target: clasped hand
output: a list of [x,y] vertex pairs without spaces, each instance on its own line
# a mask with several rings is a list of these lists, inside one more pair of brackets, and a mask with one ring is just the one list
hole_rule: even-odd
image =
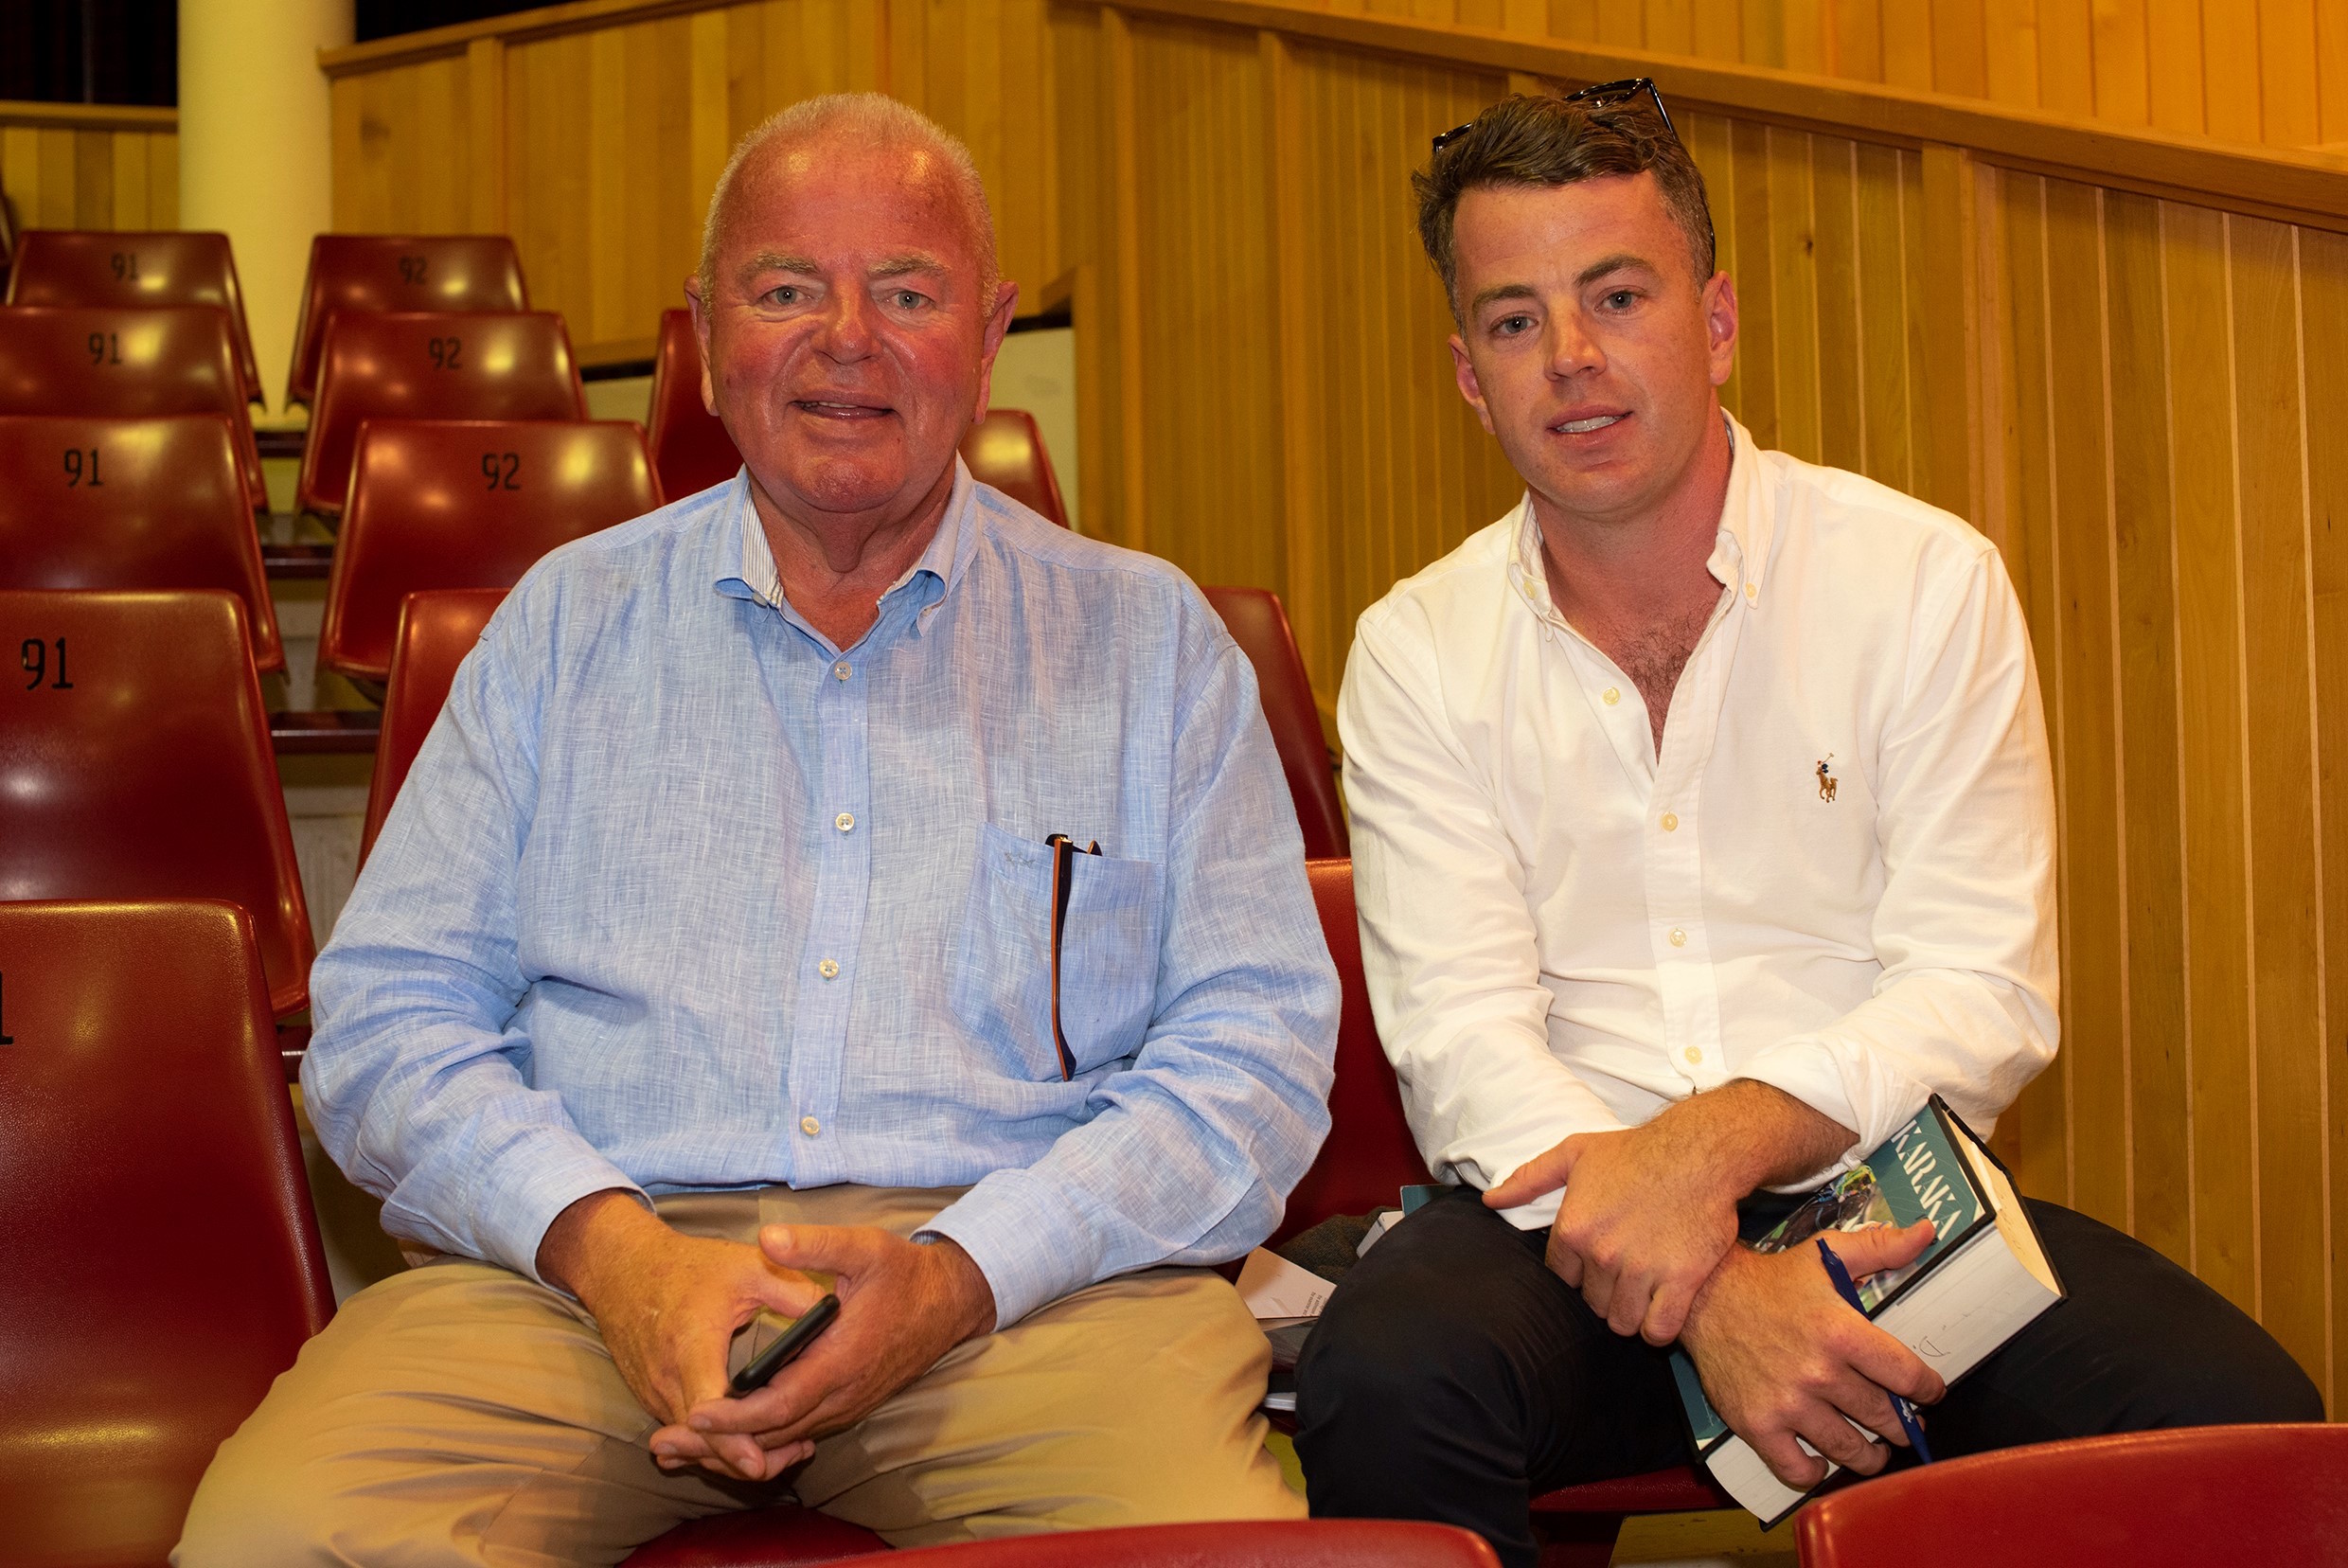
[[[812,1455],[815,1439],[851,1426],[964,1341],[994,1327],[995,1303],[982,1273],[955,1243],[916,1244],[875,1227],[764,1226],[756,1245],[683,1236],[623,1194],[602,1194],[607,1201],[566,1235],[571,1247],[555,1260],[542,1249],[542,1274],[571,1288],[594,1317],[616,1366],[647,1412],[663,1423],[648,1439],[655,1460],[667,1470],[697,1464],[717,1474],[751,1481],[768,1481]],[[796,1318],[826,1292],[809,1272],[830,1274],[843,1309],[831,1327],[764,1388],[738,1399],[728,1397],[727,1357],[734,1334],[763,1309]]]
[[1665,1345],[1679,1338],[1695,1296],[1736,1239],[1736,1195],[1727,1190],[1699,1148],[1684,1149],[1661,1119],[1636,1130],[1577,1134],[1526,1163],[1484,1195],[1485,1205],[1498,1209],[1519,1206],[1561,1186],[1565,1192],[1547,1244],[1547,1263],[1618,1335],[1639,1334],[1652,1345]]

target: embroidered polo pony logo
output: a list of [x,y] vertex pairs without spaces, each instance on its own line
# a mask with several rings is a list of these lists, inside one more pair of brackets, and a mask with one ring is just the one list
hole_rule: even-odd
[[1832,753],[1827,757],[1819,761],[1815,770],[1819,784],[1819,797],[1823,802],[1833,803],[1837,798],[1838,781],[1831,772]]

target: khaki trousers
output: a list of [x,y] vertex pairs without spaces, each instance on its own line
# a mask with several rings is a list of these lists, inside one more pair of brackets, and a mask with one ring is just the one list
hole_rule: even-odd
[[[855,1427],[827,1438],[795,1473],[762,1487],[658,1470],[645,1445],[657,1424],[628,1391],[589,1316],[572,1300],[499,1266],[443,1257],[379,1283],[348,1300],[218,1453],[196,1495],[173,1563],[179,1568],[275,1568],[275,1564],[495,1565],[614,1564],[680,1521],[792,1498],[879,1532],[894,1545],[1157,1522],[1303,1517],[1305,1508],[1263,1447],[1267,1343],[1231,1287],[1209,1271],[1162,1268],[1092,1286],[956,1350]],[[658,1203],[664,1219],[690,1233],[753,1242],[759,1223],[870,1224],[909,1235],[954,1196],[953,1192],[841,1187],[682,1196]],[[753,1353],[747,1330],[736,1343],[737,1362]]]

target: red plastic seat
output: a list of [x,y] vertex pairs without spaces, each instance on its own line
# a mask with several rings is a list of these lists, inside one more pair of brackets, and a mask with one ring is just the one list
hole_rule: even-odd
[[2029,1446],[1944,1461],[1846,1486],[1802,1508],[1794,1523],[1803,1568],[1865,1568],[1895,1562],[1907,1568],[2201,1568],[2210,1564],[2308,1564],[2341,1561],[2348,1545],[2348,1427],[2308,1424],[2173,1429]]
[[363,681],[387,681],[400,603],[407,594],[427,588],[509,588],[541,556],[561,543],[650,511],[660,505],[641,431],[632,421],[457,421],[370,419],[359,434],[349,508],[341,527],[329,578],[318,650],[319,666]]
[[400,604],[359,856],[365,862],[419,748],[444,704],[457,668],[507,593],[504,588],[421,591],[406,595]]
[[76,416],[0,418],[0,589],[226,589],[239,595],[245,605],[258,668],[281,670],[285,661],[230,421],[218,414],[123,419]]
[[1309,860],[1307,869],[1322,927],[1341,981],[1341,1015],[1330,1104],[1332,1129],[1314,1162],[1289,1199],[1286,1213],[1270,1244],[1274,1245],[1331,1216],[1364,1213],[1396,1205],[1400,1187],[1432,1182],[1409,1126],[1393,1069],[1380,1043],[1364,982],[1350,861],[1343,858]]
[[703,367],[699,344],[689,310],[674,309],[662,312],[650,394],[649,445],[665,498],[670,502],[732,479],[742,464],[740,456],[721,421],[706,408],[702,396]]
[[13,654],[0,685],[0,900],[215,899],[240,904],[253,918],[274,1010],[281,1017],[304,1007],[313,941],[240,601],[228,592],[50,592],[0,590],[0,643]]
[[0,903],[0,1558],[13,1568],[161,1564],[178,1537],[188,1501],[212,1456],[333,1309],[250,920],[229,904]]
[[249,400],[261,399],[261,385],[229,237],[218,232],[34,230],[24,233],[8,282],[8,304],[130,306],[210,305],[225,309],[232,317],[238,363]]
[[629,1558],[623,1568],[797,1568],[803,1564],[846,1560],[889,1561],[940,1568],[1092,1568],[1108,1563],[1131,1568],[1497,1568],[1497,1559],[1484,1541],[1468,1531],[1445,1524],[1386,1521],[1239,1521],[1164,1524],[1013,1537],[913,1549],[872,1559],[836,1556],[834,1532],[853,1529],[799,1508],[719,1516],[680,1527]]
[[1209,586],[1201,589],[1254,668],[1260,698],[1293,799],[1307,859],[1343,858],[1350,854],[1348,829],[1308,675],[1280,598],[1270,591],[1253,587]]
[[1035,419],[1024,410],[997,407],[991,408],[962,440],[960,450],[975,478],[1003,491],[1061,527],[1068,525],[1062,495]]
[[198,305],[160,307],[12,306],[0,308],[0,416],[71,414],[128,418],[219,413],[228,419],[236,434],[250,508],[267,510],[266,486],[252,432],[246,387],[237,362],[233,320],[222,307]]
[[551,312],[471,312],[342,313],[330,325],[320,358],[319,387],[303,455],[295,503],[303,509],[329,515],[343,511],[348,498],[353,451],[360,424],[368,419],[493,420],[585,420],[588,412],[562,318]]
[[287,403],[311,404],[316,385],[320,352],[328,323],[339,312],[518,312],[529,309],[518,255],[509,237],[499,235],[405,236],[319,234],[313,240],[296,328],[287,394]]

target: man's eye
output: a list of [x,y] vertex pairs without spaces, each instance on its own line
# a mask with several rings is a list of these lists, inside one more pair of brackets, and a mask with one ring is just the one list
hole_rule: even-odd
[[783,285],[770,291],[770,298],[778,304],[786,305],[797,303],[801,297],[801,291],[794,285]]
[[916,309],[924,302],[924,296],[915,292],[907,290],[901,290],[895,293],[894,301],[899,308],[909,310]]
[[1610,293],[1606,297],[1606,304],[1610,308],[1618,311],[1628,309],[1635,301],[1637,296],[1634,291],[1625,290],[1618,290]]
[[1532,318],[1528,315],[1517,314],[1498,319],[1493,326],[1493,330],[1497,335],[1509,336],[1520,335],[1532,328]]

